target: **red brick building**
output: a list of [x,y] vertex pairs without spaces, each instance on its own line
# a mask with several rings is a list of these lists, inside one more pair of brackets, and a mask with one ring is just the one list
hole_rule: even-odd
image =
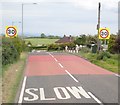
[[74,38],[70,35],[69,37],[65,35],[63,35],[65,36],[54,43],[69,43],[74,41]]

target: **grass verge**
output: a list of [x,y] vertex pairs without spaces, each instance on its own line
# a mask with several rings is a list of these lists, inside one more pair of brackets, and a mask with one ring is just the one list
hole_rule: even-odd
[[3,68],[4,73],[3,75],[2,90],[2,103],[14,103],[14,100],[19,86],[24,70],[24,69],[26,62],[27,54],[28,56],[27,52],[25,52],[21,54],[20,60],[13,64],[7,66]]
[[118,55],[116,54],[111,54],[111,58],[107,58],[102,60],[97,60],[97,58],[98,54],[94,54],[89,52],[90,53],[86,53],[81,51],[77,54],[74,54],[80,56],[86,59],[92,63],[105,69],[111,71],[115,73],[118,73]]

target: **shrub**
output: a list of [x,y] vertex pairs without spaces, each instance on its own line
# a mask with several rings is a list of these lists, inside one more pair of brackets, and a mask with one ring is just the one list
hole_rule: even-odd
[[68,46],[69,47],[70,46],[69,43],[65,43],[58,45],[60,46],[60,50],[65,50],[65,47]]
[[45,45],[41,45],[43,46],[32,46],[30,47],[32,51],[33,49],[36,50],[46,50],[47,48],[47,46]]
[[11,38],[2,37],[2,64],[5,65],[10,64],[18,60],[20,56],[21,52],[26,50],[26,46],[24,41],[22,39],[18,38],[14,38],[10,39]]
[[91,50],[87,47],[85,47],[80,50],[84,53],[89,53],[90,51]]
[[59,45],[55,44],[52,44],[48,45],[48,51],[53,50],[58,50],[59,49]]
[[111,56],[109,52],[102,52],[97,55],[97,60],[106,60],[107,58],[111,58]]

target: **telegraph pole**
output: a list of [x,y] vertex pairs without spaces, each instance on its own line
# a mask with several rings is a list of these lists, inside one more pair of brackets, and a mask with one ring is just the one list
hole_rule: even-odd
[[99,1],[98,12],[98,22],[97,26],[98,34],[98,42],[97,40],[98,50],[97,48],[98,52],[100,52],[101,48],[101,43],[99,39],[99,34],[100,22],[100,13],[101,7],[101,3]]
[[24,39],[24,36],[23,33],[24,35],[23,30],[23,6],[24,4],[22,2],[22,39]]

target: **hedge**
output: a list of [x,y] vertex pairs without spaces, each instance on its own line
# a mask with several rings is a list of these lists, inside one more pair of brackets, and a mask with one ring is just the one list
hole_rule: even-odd
[[2,37],[2,64],[5,65],[10,64],[18,60],[22,51],[27,50],[27,46],[23,40],[19,38],[15,38],[9,39],[11,38]]

